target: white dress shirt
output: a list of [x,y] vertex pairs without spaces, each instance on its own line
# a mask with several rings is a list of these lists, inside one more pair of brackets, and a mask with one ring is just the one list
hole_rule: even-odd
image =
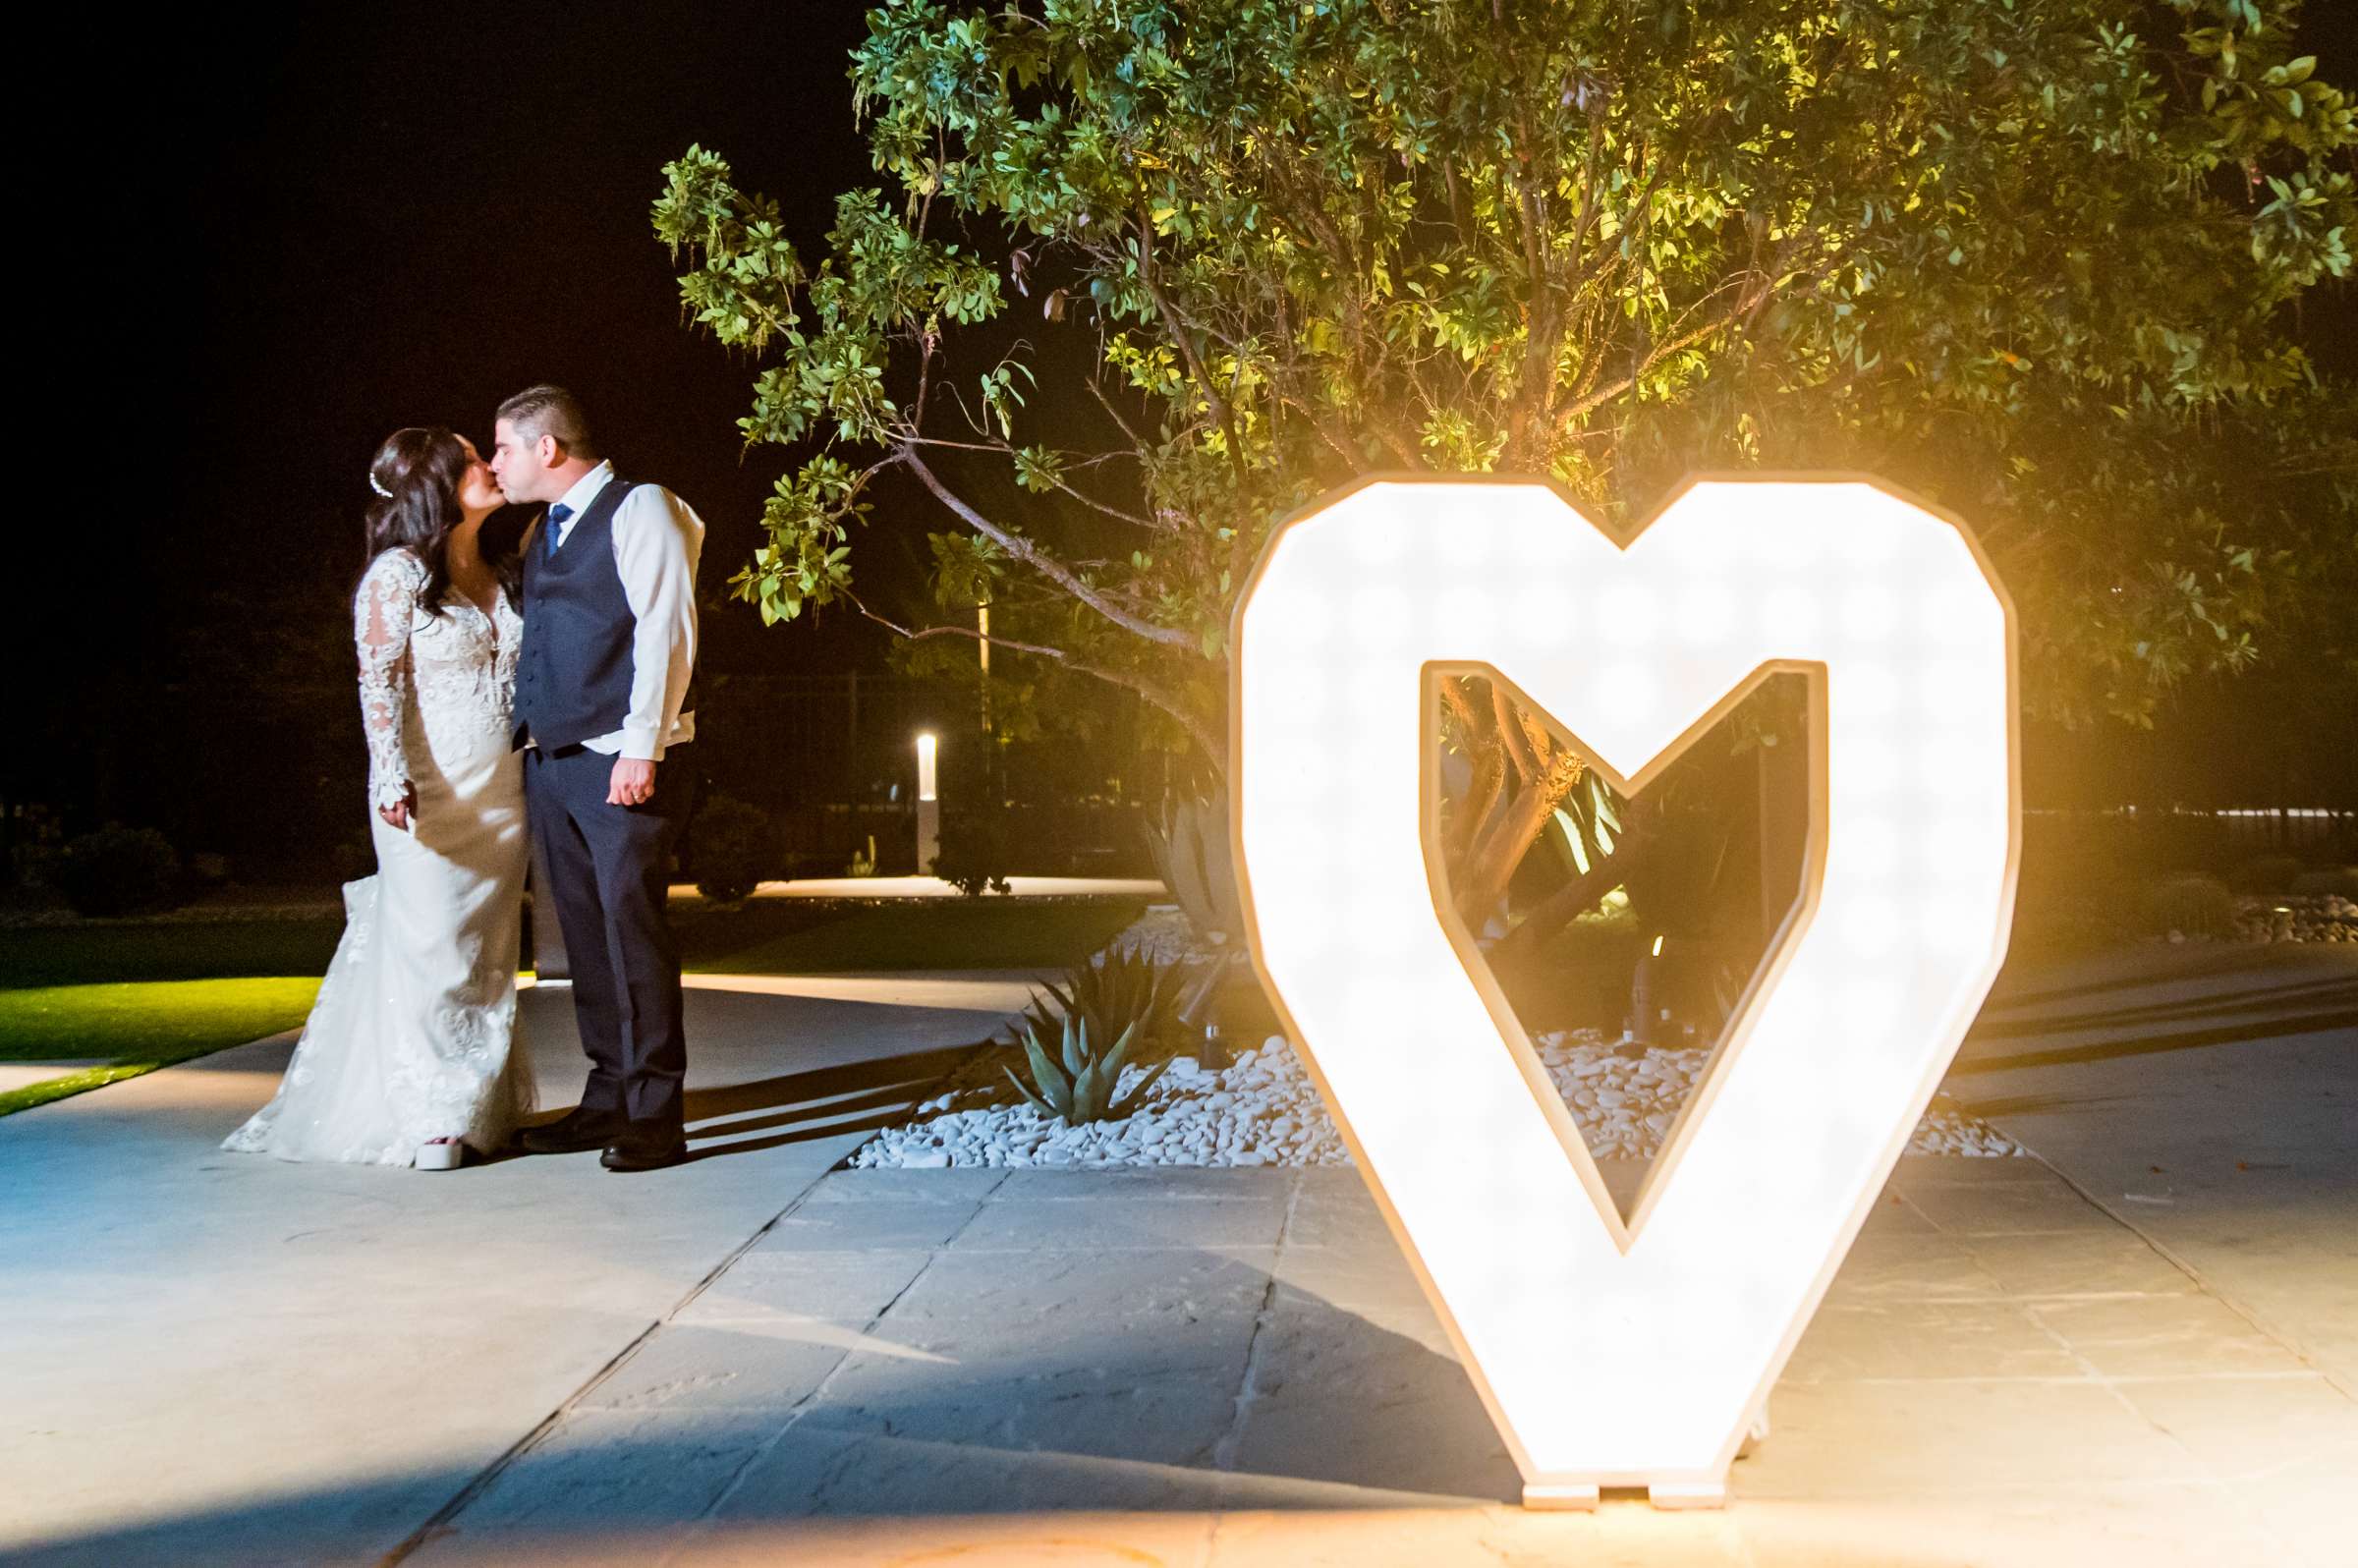
[[[705,527],[691,507],[660,485],[640,483],[622,501],[611,519],[610,533],[616,568],[634,620],[632,693],[623,728],[583,742],[590,751],[660,762],[667,748],[694,739],[694,713],[681,711],[695,662],[697,615],[694,586]],[[611,462],[602,462],[574,484],[558,502],[570,510],[556,536],[560,546],[585,511],[615,476]],[[525,547],[544,547],[535,532]]]

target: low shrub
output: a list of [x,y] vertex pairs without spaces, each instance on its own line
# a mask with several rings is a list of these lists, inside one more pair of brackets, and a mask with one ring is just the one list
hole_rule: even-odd
[[1069,971],[1064,983],[1046,982],[1047,996],[1038,996],[1013,1029],[1011,1043],[1020,1045],[1027,1032],[1054,1036],[1062,1019],[1079,1019],[1095,1040],[1111,1039],[1135,1030],[1140,1048],[1175,1045],[1183,1036],[1178,1011],[1182,995],[1181,967],[1174,961],[1160,961],[1134,945],[1102,953]]
[[716,794],[705,801],[694,817],[690,837],[698,889],[704,897],[718,904],[731,905],[745,901],[777,863],[777,835],[770,817],[758,808],[731,797]]
[[985,892],[1010,893],[1009,871],[1012,862],[1009,825],[1005,811],[986,810],[963,813],[944,822],[942,846],[926,871],[955,886],[968,897],[979,897]]
[[2302,864],[2296,856],[2273,854],[2255,858],[2238,867],[2229,877],[2230,886],[2237,892],[2254,895],[2279,894],[2291,890],[2302,873]]
[[2286,890],[2297,896],[2313,897],[2337,896],[2358,901],[2358,865],[2323,868],[2302,872],[2293,878]]
[[2162,878],[2147,887],[2142,910],[2145,929],[2156,936],[2175,932],[2188,937],[2223,938],[2234,933],[2234,896],[2224,882],[2207,875],[2179,875]]
[[2051,961],[2084,955],[2134,937],[2144,929],[2142,895],[2133,889],[2126,896],[2116,887],[2078,888],[2060,887],[2032,888],[2026,885],[2018,891],[2009,938],[2010,952]]
[[53,867],[54,881],[73,909],[86,917],[106,918],[148,913],[172,907],[181,900],[181,859],[163,834],[151,828],[134,829],[112,824],[69,842]]

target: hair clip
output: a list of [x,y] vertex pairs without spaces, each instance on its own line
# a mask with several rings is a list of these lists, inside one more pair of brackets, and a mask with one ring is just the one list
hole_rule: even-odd
[[392,493],[377,477],[372,469],[367,476],[367,481],[371,489],[380,497],[388,499],[392,498]]

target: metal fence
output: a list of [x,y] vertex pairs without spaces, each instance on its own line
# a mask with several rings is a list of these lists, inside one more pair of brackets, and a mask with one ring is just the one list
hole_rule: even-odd
[[[54,795],[29,795],[45,832],[27,832],[23,798],[0,800],[0,879],[35,837],[76,833],[107,819],[159,828],[185,853],[228,856],[241,879],[364,874],[367,863],[366,757],[352,687],[325,682],[240,691],[171,686],[94,706],[88,724],[62,741],[77,751]],[[989,750],[972,686],[891,676],[721,676],[698,682],[698,740],[681,754],[708,798],[723,794],[758,806],[778,825],[782,873],[838,874],[870,848],[882,871],[915,870],[914,788],[915,737],[924,730],[940,737],[945,784],[943,828],[947,835],[1004,775],[982,766]],[[1136,874],[1149,868],[1139,789],[1043,791],[1007,808],[1008,834],[1027,871]]]

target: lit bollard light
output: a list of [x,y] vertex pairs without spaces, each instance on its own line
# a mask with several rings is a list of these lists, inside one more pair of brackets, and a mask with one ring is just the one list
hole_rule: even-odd
[[937,739],[932,733],[920,733],[916,739],[918,779],[917,788],[917,858],[919,874],[931,874],[939,854],[939,807],[937,781]]

